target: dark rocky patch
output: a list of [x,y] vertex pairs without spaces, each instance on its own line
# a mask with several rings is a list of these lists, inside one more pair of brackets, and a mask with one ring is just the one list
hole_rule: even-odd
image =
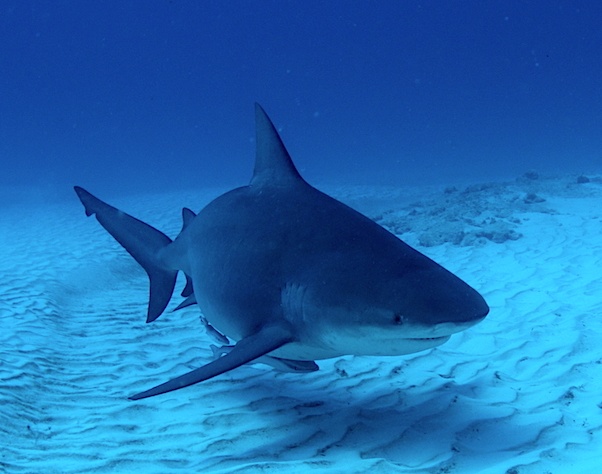
[[[520,229],[522,223],[521,214],[536,213],[557,213],[549,203],[551,198],[558,196],[582,197],[588,194],[588,187],[580,185],[586,182],[582,177],[570,177],[553,178],[543,177],[535,171],[528,171],[513,182],[488,183],[472,184],[461,190],[454,186],[449,186],[437,192],[432,191],[422,199],[394,208],[390,208],[370,217],[400,237],[411,232],[421,246],[429,247],[449,243],[456,245],[481,245],[488,242],[501,243],[520,239],[522,235]],[[591,183],[602,182],[599,178],[587,178]]]

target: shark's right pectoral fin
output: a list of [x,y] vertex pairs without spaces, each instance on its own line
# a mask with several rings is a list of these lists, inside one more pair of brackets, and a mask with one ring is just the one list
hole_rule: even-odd
[[183,388],[209,379],[245,364],[273,351],[294,340],[291,331],[283,325],[271,325],[263,328],[257,333],[239,341],[229,353],[208,364],[141,393],[133,395],[130,399],[137,400],[154,396]]

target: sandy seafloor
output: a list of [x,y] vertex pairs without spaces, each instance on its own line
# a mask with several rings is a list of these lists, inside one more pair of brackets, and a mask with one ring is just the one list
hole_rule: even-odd
[[[135,403],[126,397],[210,361],[212,340],[203,332],[197,307],[166,313],[153,324],[145,324],[148,284],[144,272],[83,209],[76,197],[65,203],[40,203],[41,195],[6,189],[0,214],[0,471],[11,473],[175,472],[506,473],[594,473],[602,463],[602,179],[579,184],[575,176],[544,178],[532,174],[513,181],[465,187],[411,189],[343,187],[325,189],[367,214],[480,290],[492,308],[487,320],[430,351],[401,357],[349,357],[319,362],[321,371],[303,375],[280,373],[261,365],[246,366],[193,387]],[[198,211],[220,189],[116,198],[98,196],[174,236],[180,228],[180,208],[185,205]],[[169,308],[182,301],[176,292]]]

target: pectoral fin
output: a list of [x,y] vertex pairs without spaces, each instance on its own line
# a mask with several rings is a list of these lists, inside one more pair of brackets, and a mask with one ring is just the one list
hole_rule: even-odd
[[294,341],[291,332],[284,326],[269,326],[261,329],[258,333],[240,340],[228,354],[208,364],[141,393],[134,395],[129,399],[138,400],[169,392],[195,384],[211,378],[238,367],[271,352],[288,343]]
[[[296,360],[280,358],[264,355],[250,362],[251,363],[259,363],[268,365],[279,371],[283,372],[306,373],[316,371],[320,369],[314,361]],[[226,345],[218,347],[213,344],[209,346],[213,353],[215,359],[219,358],[233,350],[234,346]]]

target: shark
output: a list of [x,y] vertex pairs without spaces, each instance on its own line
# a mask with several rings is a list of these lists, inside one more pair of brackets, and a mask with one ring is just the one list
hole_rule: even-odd
[[211,346],[215,357],[209,363],[129,398],[137,400],[177,390],[207,380],[253,361],[265,362],[285,370],[304,373],[318,369],[315,361],[347,355],[399,356],[433,348],[446,342],[454,334],[472,327],[487,316],[489,308],[481,294],[464,281],[366,216],[310,185],[299,173],[274,125],[262,107],[255,104],[256,158],[251,182],[217,197],[197,214],[184,207],[182,230],[174,240],[157,229],[104,202],[79,186],[74,187],[88,217],[94,215],[100,224],[146,271],[151,284],[146,322],[153,322],[163,313],[172,298],[179,271],[187,277],[183,295],[186,299],[178,307],[198,305],[202,313],[202,322],[224,347]]

